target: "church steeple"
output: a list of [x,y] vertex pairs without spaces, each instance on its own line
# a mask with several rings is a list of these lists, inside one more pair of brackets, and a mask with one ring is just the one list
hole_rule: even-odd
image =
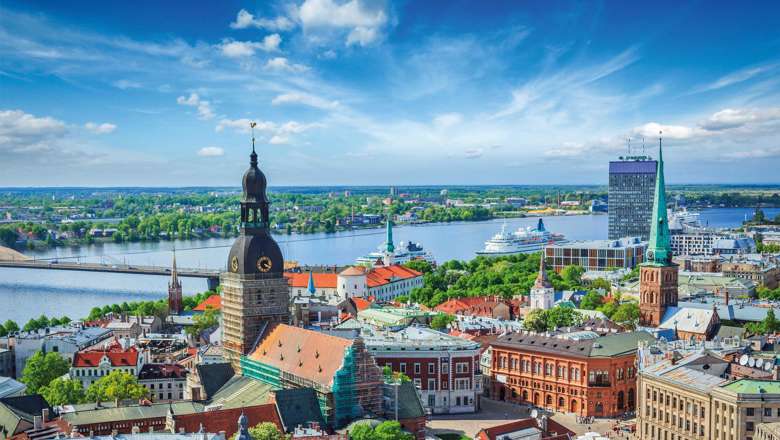
[[539,288],[548,288],[552,287],[547,276],[545,264],[545,256],[543,251],[540,260],[540,266],[538,274],[535,282],[534,287]]
[[168,307],[170,315],[178,315],[183,311],[182,298],[182,286],[178,276],[176,261],[175,248],[173,254],[173,258],[171,272],[171,278],[168,285]]
[[313,271],[309,271],[309,278],[308,282],[307,291],[313,296],[316,292],[316,287],[314,282]]
[[657,165],[656,181],[652,220],[648,248],[646,254],[646,262],[661,265],[668,265],[671,261],[672,256],[667,211],[665,192],[665,185],[663,165],[662,146],[662,139],[659,137],[659,155]]
[[[241,206],[241,233],[250,235],[263,231],[267,231],[269,226],[269,200],[266,193],[267,183],[265,175],[258,167],[258,158],[255,149],[255,141],[254,134],[252,134],[252,152],[250,155],[250,165],[243,177],[242,183],[243,191],[240,204]],[[256,124],[253,122],[249,125],[253,131]]]
[[386,224],[386,251],[389,253],[393,253],[394,251],[393,235],[392,230],[392,225],[391,216],[388,212]]

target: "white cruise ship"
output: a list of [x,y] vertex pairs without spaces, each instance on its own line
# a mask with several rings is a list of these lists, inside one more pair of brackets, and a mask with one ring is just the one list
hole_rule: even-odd
[[356,264],[374,266],[379,260],[384,264],[402,264],[411,260],[425,260],[432,264],[436,264],[432,254],[424,249],[420,243],[408,242],[401,241],[397,248],[393,242],[391,223],[388,221],[386,241],[379,246],[377,250],[356,259]]
[[504,224],[500,233],[496,234],[489,240],[485,242],[485,247],[481,250],[476,252],[477,255],[494,256],[510,255],[524,253],[531,253],[541,251],[546,244],[558,244],[567,242],[564,236],[560,234],[551,233],[545,229],[542,219],[540,218],[536,228],[521,228],[512,233],[506,233],[506,225]]

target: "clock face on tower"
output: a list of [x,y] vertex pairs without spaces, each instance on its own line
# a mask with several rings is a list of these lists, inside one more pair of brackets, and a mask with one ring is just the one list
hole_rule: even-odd
[[272,261],[269,257],[265,256],[261,256],[258,260],[256,264],[258,270],[262,272],[266,272],[270,271],[273,265]]
[[230,268],[232,272],[238,272],[239,266],[239,262],[237,257],[235,256],[234,255],[230,262]]

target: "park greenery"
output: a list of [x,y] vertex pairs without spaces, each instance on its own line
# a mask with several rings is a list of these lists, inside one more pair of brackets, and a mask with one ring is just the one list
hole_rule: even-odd
[[[92,308],[86,320],[92,321],[100,319],[110,315],[117,316],[123,314],[130,316],[158,316],[163,317],[167,315],[168,309],[167,297],[157,300],[135,302],[124,302],[120,304],[115,304]],[[206,291],[193,295],[186,295],[182,297],[182,304],[185,311],[189,311],[209,297],[218,293],[221,289],[218,286],[217,291]]]
[[764,320],[760,322],[754,322],[746,323],[744,326],[747,332],[757,335],[766,334],[773,334],[780,331],[780,323],[775,316],[774,309],[770,308],[767,312],[767,314]]
[[455,320],[454,316],[444,313],[439,313],[433,317],[430,322],[430,327],[437,330],[442,330],[446,329],[451,322]]
[[147,396],[148,392],[147,388],[139,384],[137,377],[130,373],[118,370],[114,370],[91,384],[87,389],[85,395],[86,400],[90,402],[101,402],[114,401],[117,407],[123,400],[132,399],[136,400]]
[[527,330],[538,332],[553,331],[560,328],[576,326],[581,324],[583,320],[583,315],[570,307],[556,306],[549,309],[534,309],[526,315],[523,321],[523,327]]
[[219,320],[219,311],[211,307],[206,307],[206,310],[200,314],[196,314],[193,318],[193,325],[187,326],[185,330],[188,335],[192,337],[197,337],[207,330],[217,327]]
[[[429,263],[417,261],[406,263],[407,266],[423,273],[424,285],[412,290],[408,298],[413,302],[433,307],[453,298],[483,296],[497,296],[508,299],[521,295],[527,295],[534,283],[538,273],[540,253],[534,254],[521,254],[497,257],[487,257],[481,256],[469,261],[450,260],[433,269]],[[552,270],[548,271],[548,278],[556,290],[577,290],[584,289],[581,278],[584,271],[580,266],[567,266],[558,274]]]
[[86,394],[81,381],[62,377],[58,377],[51,381],[48,385],[44,386],[38,390],[50,405],[57,406],[68,404],[77,404],[86,402]]
[[360,424],[351,428],[349,434],[349,438],[353,440],[413,440],[414,436],[406,431],[402,430],[400,423],[396,421],[384,421],[375,427],[365,424]]

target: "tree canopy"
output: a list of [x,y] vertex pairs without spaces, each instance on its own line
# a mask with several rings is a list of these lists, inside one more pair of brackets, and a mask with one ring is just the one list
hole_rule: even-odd
[[43,387],[47,386],[55,379],[67,373],[70,368],[70,362],[55,352],[50,352],[45,354],[39,350],[28,359],[23,371],[21,381],[27,385],[27,390],[28,394],[35,394]]
[[67,379],[58,377],[45,386],[39,389],[39,393],[43,396],[50,405],[56,406],[68,404],[73,404],[84,403],[86,395],[82,384],[79,380]]
[[552,331],[562,327],[567,327],[579,325],[582,321],[582,314],[569,307],[556,306],[550,309],[535,309],[528,313],[524,318],[523,325],[525,329],[539,332]]
[[395,421],[385,421],[373,428],[371,426],[363,424],[356,426],[349,432],[349,437],[354,440],[413,440],[415,437],[411,434],[402,430],[399,422]]
[[[249,434],[253,440],[284,440],[285,436],[274,423],[268,422],[263,422],[259,424],[248,428]],[[235,440],[238,435],[237,431],[231,438],[231,440]]]
[[91,384],[86,391],[86,396],[87,400],[96,402],[115,401],[118,406],[122,400],[129,399],[139,399],[146,396],[148,392],[147,388],[139,384],[137,377],[124,371],[115,370]]

